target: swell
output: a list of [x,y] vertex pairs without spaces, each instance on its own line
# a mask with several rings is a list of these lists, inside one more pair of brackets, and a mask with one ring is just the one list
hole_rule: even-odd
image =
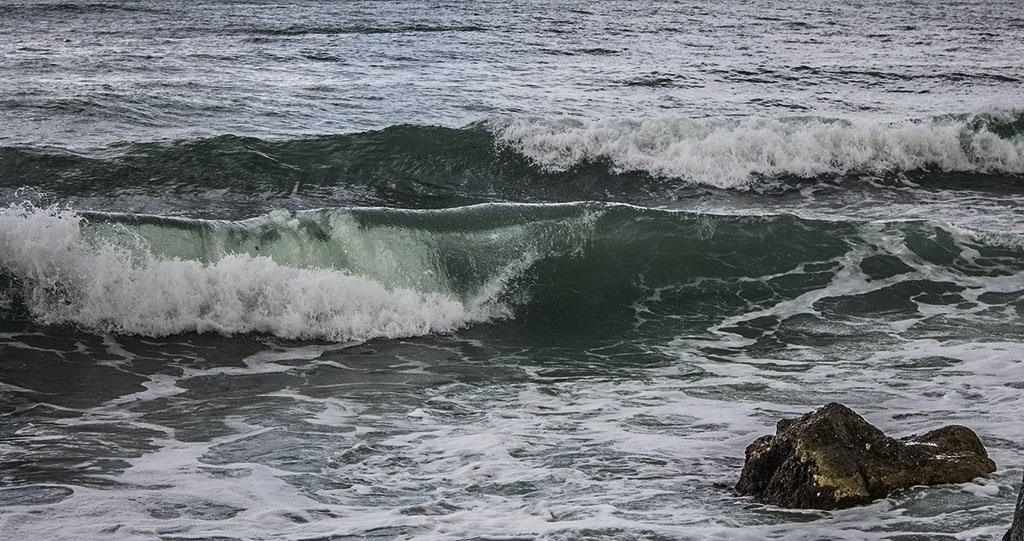
[[8,16],[49,16],[95,14],[104,14],[124,12],[161,13],[162,10],[147,6],[134,5],[111,2],[48,2],[46,3],[15,3],[4,8]]
[[332,204],[449,207],[491,201],[536,202],[588,199],[634,202],[639,192],[668,198],[681,187],[693,186],[745,191],[798,189],[808,180],[868,179],[943,183],[942,178],[1002,177],[1012,182],[1024,175],[1024,112],[1003,112],[895,122],[860,121],[806,117],[782,119],[690,119],[667,116],[642,119],[500,118],[458,129],[432,126],[399,125],[376,131],[281,140],[226,135],[201,140],[122,144],[91,152],[10,146],[0,148],[0,187],[32,186],[59,198],[97,196],[237,194],[241,198],[299,196]]
[[702,331],[751,313],[738,327],[801,315],[838,321],[898,320],[923,317],[926,305],[978,311],[1023,310],[1024,240],[1018,235],[983,233],[927,221],[887,222],[820,221],[785,215],[724,215],[664,211],[598,202],[557,205],[487,205],[441,210],[349,208],[274,213],[242,221],[200,220],[137,215],[85,213],[20,206],[7,207],[0,216],[0,258],[8,313],[24,312],[41,323],[74,325],[110,332],[161,336],[183,332],[266,333],[289,338],[344,340],[446,333],[473,324],[511,319],[546,333],[582,328],[620,331],[640,325],[655,332]]
[[463,129],[400,125],[377,131],[286,140],[269,140],[229,135],[190,141],[124,144],[88,154],[52,149],[0,147],[0,185],[11,187],[31,186],[60,198],[72,197],[145,195],[154,192],[193,196],[219,192],[239,194],[243,198],[297,195],[351,204],[408,206],[410,200],[444,207],[474,201],[484,195],[524,189],[524,185],[539,184],[546,175],[532,166],[524,156],[496,147],[493,137],[480,126]]

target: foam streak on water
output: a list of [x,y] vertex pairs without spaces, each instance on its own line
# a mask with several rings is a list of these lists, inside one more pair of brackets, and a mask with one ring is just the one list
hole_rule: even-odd
[[[123,470],[77,484],[41,484],[28,487],[39,500],[8,507],[0,520],[12,536],[35,532],[54,539],[106,536],[123,540],[158,535],[174,538],[203,538],[231,531],[234,537],[266,536],[287,539],[330,537],[457,539],[481,536],[554,539],[650,536],[672,538],[814,539],[840,532],[849,539],[884,539],[900,533],[925,537],[951,531],[966,539],[988,539],[1002,530],[995,524],[1010,511],[1017,469],[1004,469],[978,484],[913,489],[863,508],[831,513],[780,511],[753,505],[728,493],[741,457],[736,453],[753,437],[771,429],[777,415],[801,413],[821,395],[849,402],[886,431],[913,432],[942,422],[971,420],[1001,464],[1018,454],[1019,429],[1012,419],[1024,411],[1017,392],[998,392],[1008,370],[1020,370],[1009,344],[942,346],[923,339],[865,359],[837,362],[809,354],[790,362],[737,357],[730,362],[712,361],[679,349],[680,362],[617,381],[566,379],[535,363],[523,363],[518,381],[413,385],[387,405],[372,397],[376,392],[392,393],[418,380],[421,367],[435,374],[460,368],[425,362],[391,366],[404,382],[377,382],[375,390],[335,386],[370,380],[375,367],[337,350],[289,348],[291,354],[253,355],[239,378],[278,373],[252,389],[264,406],[250,405],[220,417],[214,434],[204,435],[207,412],[195,423],[184,422],[176,414],[236,396],[220,370],[187,367],[178,378],[150,377],[141,391],[106,404],[64,413],[64,419],[17,431],[23,447],[63,433],[86,433],[113,426],[146,432],[154,448],[125,462]],[[469,345],[444,340],[434,345],[456,356]],[[210,395],[215,380],[229,386],[219,397]],[[988,389],[983,399],[972,395],[975,389]],[[940,357],[944,364],[918,363]],[[969,412],[988,411],[983,419]]]

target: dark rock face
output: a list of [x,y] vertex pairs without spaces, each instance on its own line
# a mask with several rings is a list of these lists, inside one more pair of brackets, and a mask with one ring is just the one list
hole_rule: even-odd
[[842,404],[831,403],[798,419],[779,420],[776,436],[762,436],[747,447],[745,464],[736,488],[740,494],[753,496],[766,503],[792,508],[838,509],[867,503],[886,496],[896,490],[912,486],[967,482],[995,471],[996,467],[976,434],[965,426],[951,425],[917,436],[911,436],[898,440],[887,436]]
[[1022,484],[1020,492],[1018,496],[1015,514],[1012,524],[1010,528],[1003,537],[1003,541],[1024,541],[1024,479],[1022,479]]

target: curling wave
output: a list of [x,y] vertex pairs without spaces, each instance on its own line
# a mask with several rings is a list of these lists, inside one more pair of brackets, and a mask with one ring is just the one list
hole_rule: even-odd
[[70,323],[97,330],[156,336],[185,332],[267,333],[289,338],[312,338],[343,341],[381,337],[400,337],[452,331],[468,324],[508,315],[499,297],[507,281],[521,274],[536,258],[576,249],[590,222],[590,212],[563,216],[559,209],[525,219],[513,212],[502,212],[502,224],[487,225],[495,216],[492,212],[473,225],[473,211],[455,224],[444,216],[424,228],[417,213],[387,212],[382,210],[278,212],[242,222],[179,219],[151,216],[76,212],[21,204],[0,211],[0,268],[8,287],[35,318],[44,323]]
[[551,205],[496,204],[439,210],[414,211],[378,208],[346,208],[274,213],[242,221],[200,220],[138,215],[92,213],[18,205],[0,211],[0,283],[8,305],[19,304],[41,323],[73,324],[96,330],[156,336],[185,332],[266,333],[288,338],[347,340],[445,333],[476,323],[511,318],[551,330],[574,326],[631,325],[638,319],[673,333],[683,328],[706,329],[728,318],[786,306],[802,298],[800,312],[836,311],[832,318],[915,318],[926,312],[921,303],[968,307],[972,310],[1019,309],[1019,281],[1024,275],[1024,243],[1019,235],[979,232],[927,221],[885,222],[821,221],[786,215],[723,215],[655,210],[616,204],[576,203]]

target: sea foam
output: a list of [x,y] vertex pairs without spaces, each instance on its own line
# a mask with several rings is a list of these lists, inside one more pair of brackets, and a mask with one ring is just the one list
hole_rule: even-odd
[[392,287],[367,277],[332,268],[303,268],[281,264],[270,257],[231,252],[207,261],[154,255],[144,239],[129,235],[114,239],[88,236],[84,219],[73,211],[22,204],[0,209],[0,269],[21,284],[23,301],[36,319],[47,324],[73,324],[96,330],[158,336],[184,332],[267,333],[287,338],[320,339],[341,341],[386,337],[403,337],[450,331],[471,323],[488,319],[494,313],[481,305],[471,308],[453,296],[439,291],[422,292],[408,287]]
[[777,119],[759,118],[698,120],[666,116],[643,119],[521,118],[492,121],[490,125],[499,143],[521,152],[539,166],[551,171],[564,171],[588,162],[607,162],[615,173],[642,172],[657,177],[682,179],[699,184],[723,188],[749,188],[761,178],[859,174],[877,175],[916,171],[1024,174],[1024,139],[1012,128],[1019,117],[1010,111],[966,118],[940,118],[923,121],[888,122],[810,118]]

